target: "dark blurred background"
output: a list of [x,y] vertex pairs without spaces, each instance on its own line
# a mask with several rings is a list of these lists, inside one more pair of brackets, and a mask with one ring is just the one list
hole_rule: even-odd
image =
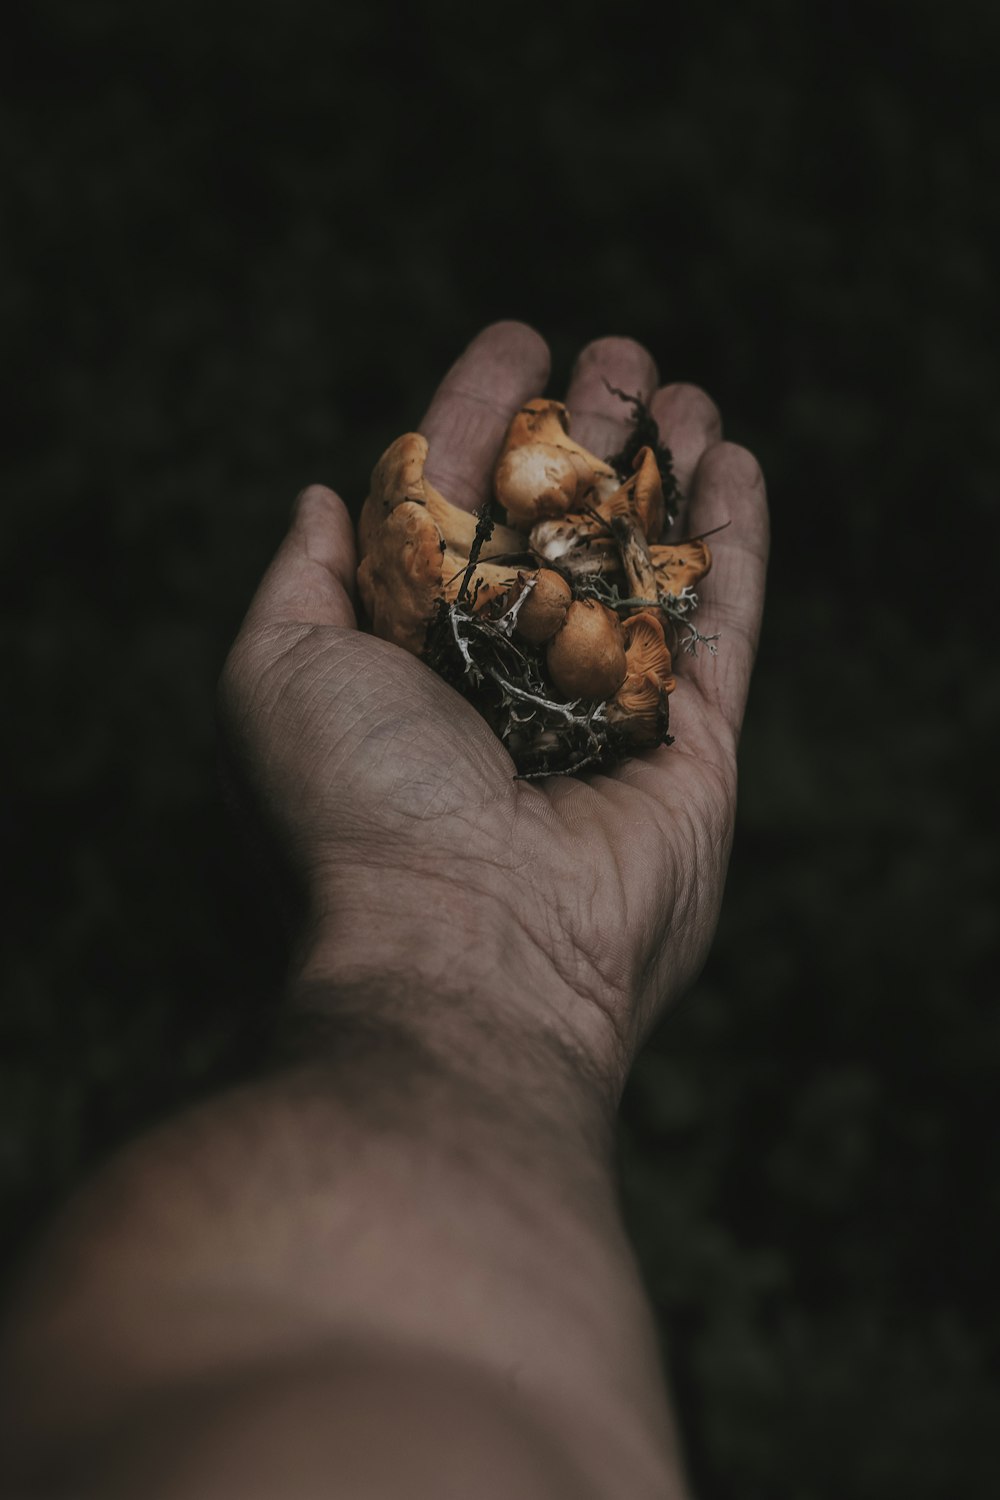
[[35,0],[9,29],[2,71],[2,335],[11,425],[3,485],[5,861],[0,1159],[8,1261],[79,1177],[126,1135],[247,1066],[284,971],[284,941],[222,806],[215,769],[212,691],[225,651],[303,483],[320,478],[359,503],[372,462],[395,434],[417,423],[442,372],[482,324],[509,315],[533,322],[552,343],[557,395],[581,344],[610,331],[640,338],[669,378],[699,382],[720,402],[730,436],[758,452],[769,478],[775,532],[769,610],[745,737],[738,837],[720,937],[702,980],[645,1053],[625,1102],[621,1148],[626,1208],[662,1324],[696,1478],[705,1497],[993,1497],[1000,1492],[996,1270],[996,844],[987,814],[1000,725],[994,606],[1000,430],[996,417],[999,6],[960,0],[824,8],[801,3],[515,7],[272,4]]

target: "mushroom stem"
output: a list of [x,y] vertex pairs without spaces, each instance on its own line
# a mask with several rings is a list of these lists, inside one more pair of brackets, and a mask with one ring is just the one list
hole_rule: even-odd
[[568,554],[560,559],[557,566],[572,579],[598,576],[608,580],[613,581],[621,576],[621,560],[616,548],[610,547],[595,547]]
[[440,594],[450,604],[461,598],[475,599],[477,609],[508,591],[516,580],[516,570],[480,562],[472,563],[467,557],[459,556],[449,550],[444,553],[442,560],[442,583]]
[[646,537],[638,520],[631,516],[617,516],[612,519],[610,524],[619,548],[623,565],[632,595],[647,599],[658,599],[657,581],[654,567]]
[[616,573],[621,566],[615,541],[599,534],[591,517],[573,514],[558,520],[543,520],[531,531],[531,551],[545,562],[573,575],[589,573]]
[[[449,550],[468,557],[476,537],[478,521],[477,515],[462,510],[450,503],[425,480],[425,504],[438,526]],[[482,542],[479,556],[484,560],[505,555],[523,555],[528,549],[524,534],[510,527],[496,524],[488,540]]]

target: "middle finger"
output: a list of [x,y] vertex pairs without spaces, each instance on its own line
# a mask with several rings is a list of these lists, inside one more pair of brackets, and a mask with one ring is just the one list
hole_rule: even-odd
[[430,444],[425,471],[428,479],[453,505],[470,512],[479,508],[491,493],[493,467],[510,422],[520,405],[533,397],[541,395],[549,377],[549,351],[541,336],[526,324],[510,321],[493,324],[476,336],[442,381],[419,428]]
[[658,377],[654,359],[643,346],[628,338],[606,337],[595,341],[585,347],[576,362],[566,399],[571,418],[571,436],[600,458],[610,457],[623,448],[633,424],[634,408],[608,388],[615,387],[648,403],[657,387]]

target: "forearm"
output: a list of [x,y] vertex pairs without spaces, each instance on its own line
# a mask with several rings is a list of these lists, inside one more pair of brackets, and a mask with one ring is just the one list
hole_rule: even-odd
[[118,1430],[177,1431],[172,1448],[184,1447],[189,1393],[218,1406],[221,1428],[252,1410],[255,1428],[291,1398],[298,1422],[326,1387],[339,1410],[365,1361],[408,1362],[455,1373],[462,1388],[495,1389],[593,1484],[595,1495],[663,1496],[679,1493],[667,1405],[648,1308],[622,1228],[611,1166],[607,1094],[565,1042],[471,1001],[463,1017],[436,995],[376,991],[366,984],[310,987],[305,1008],[322,1023],[306,1022],[288,1056],[270,1074],[191,1112],[126,1152],[84,1195],[55,1231],[19,1306],[5,1351],[6,1410],[23,1452],[57,1451],[102,1456],[97,1436],[106,1432],[111,1463]]

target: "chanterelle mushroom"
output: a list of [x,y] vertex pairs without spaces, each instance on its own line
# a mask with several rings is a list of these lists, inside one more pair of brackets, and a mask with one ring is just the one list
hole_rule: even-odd
[[[407,433],[394,441],[376,464],[359,522],[359,542],[362,558],[358,571],[359,592],[376,634],[418,655],[423,649],[428,625],[441,600],[454,601],[464,585],[477,610],[505,594],[514,580],[514,570],[480,561],[469,574],[468,556],[476,536],[476,518],[452,505],[428,481],[424,472],[429,443],[421,434]],[[495,528],[490,540],[481,546],[479,558],[525,552],[525,537],[507,528]]]
[[374,633],[415,654],[422,649],[427,627],[442,586],[445,548],[439,529],[425,507],[411,501],[405,501],[393,510],[369,536],[369,548],[360,564],[357,577],[359,593]]
[[563,625],[573,597],[570,585],[561,575],[552,570],[543,568],[534,573],[519,572],[517,586],[509,603],[517,606],[515,630],[521,639],[538,646],[552,638]]
[[639,450],[634,461],[632,476],[618,489],[597,507],[599,514],[608,521],[616,517],[626,516],[639,524],[648,543],[657,542],[662,532],[666,515],[662,479],[653,449],[647,446]]
[[627,675],[608,707],[608,720],[624,737],[632,749],[651,748],[663,742],[668,720],[666,698],[676,687],[676,678],[671,674],[672,660],[660,620],[650,612],[641,612],[623,621]]
[[616,692],[626,677],[627,665],[622,626],[613,610],[594,600],[576,600],[569,605],[564,625],[548,644],[546,658],[550,678],[559,692],[569,699],[607,699]]
[[620,483],[612,467],[569,437],[569,414],[563,403],[540,398],[527,402],[515,416],[508,431],[495,474],[496,498],[506,509],[510,524],[527,530],[542,518],[559,516],[587,505],[594,505],[617,489]]
[[[639,529],[647,542],[657,540],[662,532],[666,514],[661,476],[654,452],[650,447],[643,447],[636,456],[632,476],[596,505],[586,511],[574,511],[557,518],[543,520],[535,524],[530,534],[531,547],[537,556],[551,562],[559,562],[574,571],[610,573],[619,569],[622,560],[611,539],[615,522],[625,522]],[[607,555],[610,549],[615,555],[609,567]]]
[[693,588],[711,569],[711,553],[706,543],[701,538],[673,545],[653,546],[649,549],[659,591],[663,594],[678,597],[682,594],[685,588]]
[[[373,535],[380,524],[399,504],[409,501],[424,505],[436,523],[446,546],[452,551],[467,558],[476,533],[477,517],[451,504],[429,481],[424,472],[429,449],[427,440],[419,433],[406,433],[394,441],[378,461],[372,473],[369,492],[362,509],[358,528],[360,549],[363,555],[370,550]],[[496,526],[489,540],[483,544],[480,554],[482,559],[520,553],[525,550],[525,537],[508,527]]]

